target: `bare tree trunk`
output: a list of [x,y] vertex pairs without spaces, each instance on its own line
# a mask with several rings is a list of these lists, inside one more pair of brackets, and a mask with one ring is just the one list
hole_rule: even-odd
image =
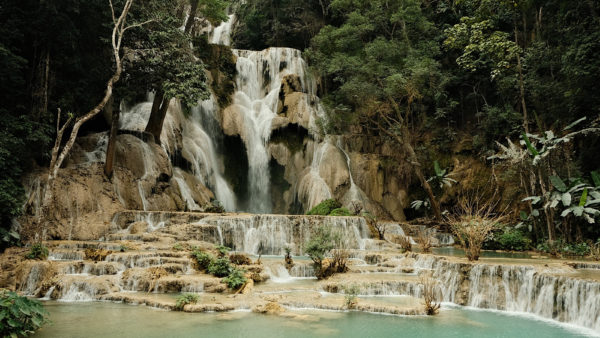
[[160,137],[162,130],[164,122],[169,105],[170,99],[167,98],[162,90],[159,90],[155,95],[152,108],[150,117],[147,125],[145,131],[153,135],[156,143],[160,143]]
[[[521,60],[519,52],[517,55],[517,65],[519,73],[519,77],[520,95],[523,114],[523,126],[526,133],[529,133],[528,113],[525,98],[525,93],[524,80]],[[516,26],[516,21],[514,30],[515,40],[516,45],[518,46],[518,34]]]
[[189,15],[185,25],[184,32],[187,34],[189,34],[195,20],[196,12],[197,14],[198,2],[200,0],[191,0],[191,7]]
[[31,98],[32,103],[31,106],[31,115],[35,121],[39,121],[41,117],[48,109],[49,84],[50,70],[50,53],[47,47],[36,57],[37,61],[32,81]]
[[84,115],[77,118],[74,124],[69,138],[62,150],[60,149],[62,137],[66,124],[60,129],[52,153],[52,159],[46,184],[46,189],[42,206],[42,212],[45,213],[53,197],[54,183],[60,168],[75,143],[79,130],[84,123],[88,121],[101,112],[112,96],[113,88],[115,84],[119,81],[122,71],[122,63],[120,53],[122,40],[124,35],[127,30],[135,27],[139,27],[151,21],[126,26],[126,19],[130,9],[134,0],[126,0],[121,13],[119,17],[116,17],[112,1],[113,0],[109,0],[114,26],[112,34],[112,45],[116,68],[112,77],[108,80],[103,98],[94,108]]
[[116,141],[118,130],[118,126],[120,113],[119,109],[114,109],[112,113],[111,129],[108,143],[106,153],[106,158],[104,172],[108,178],[112,178],[113,174],[113,170],[115,158],[116,148]]

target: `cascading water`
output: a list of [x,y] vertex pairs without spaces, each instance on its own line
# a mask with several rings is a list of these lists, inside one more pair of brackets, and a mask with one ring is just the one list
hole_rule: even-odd
[[231,32],[236,18],[234,14],[227,16],[229,17],[228,21],[222,23],[212,31],[210,39],[210,43],[214,44],[230,46],[231,42]]
[[234,104],[243,117],[243,128],[242,135],[248,156],[249,166],[248,178],[249,182],[249,211],[257,213],[270,213],[272,206],[270,192],[270,177],[269,166],[270,156],[267,149],[267,143],[270,137],[272,120],[276,117],[282,80],[286,75],[293,74],[298,75],[304,88],[304,70],[306,66],[301,56],[300,51],[288,48],[271,48],[261,51],[233,50],[237,57],[237,62],[236,66],[238,74],[236,81],[236,91],[234,95]]

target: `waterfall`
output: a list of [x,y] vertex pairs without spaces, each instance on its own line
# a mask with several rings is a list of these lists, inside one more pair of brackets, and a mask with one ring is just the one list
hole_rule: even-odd
[[313,157],[310,168],[307,174],[303,176],[298,185],[298,196],[302,202],[306,202],[305,209],[309,210],[324,200],[332,198],[332,193],[329,187],[325,181],[320,175],[319,169],[325,153],[329,144],[327,141],[314,145],[314,150]]
[[337,147],[345,156],[348,168],[351,186],[344,199],[345,204],[348,205],[355,203],[360,203],[364,210],[368,199],[368,198],[365,194],[355,183],[352,172],[351,164],[351,160],[349,154],[344,150],[344,146],[342,142],[342,138],[340,137],[337,142]]
[[214,95],[212,92],[210,98],[199,105],[191,109],[191,115],[187,123],[183,123],[183,155],[192,165],[195,176],[203,183],[214,191],[216,197],[227,211],[235,211],[237,202],[234,193],[222,175],[218,160],[213,137],[207,132],[201,123],[209,118],[214,118],[218,109]]
[[304,88],[304,70],[306,66],[301,56],[300,51],[288,48],[270,48],[262,51],[233,50],[238,58],[236,66],[238,73],[236,81],[236,91],[234,95],[234,105],[237,106],[243,117],[243,127],[242,136],[247,150],[249,165],[249,211],[256,213],[270,213],[272,206],[270,192],[270,179],[269,166],[270,156],[267,150],[267,143],[271,134],[271,124],[273,119],[277,114],[281,84],[284,76],[291,74],[299,75]]
[[222,23],[212,31],[209,41],[213,44],[224,45],[228,46],[231,45],[231,34],[232,28],[234,24],[235,19],[235,15],[233,14],[228,16],[229,17],[228,21]]

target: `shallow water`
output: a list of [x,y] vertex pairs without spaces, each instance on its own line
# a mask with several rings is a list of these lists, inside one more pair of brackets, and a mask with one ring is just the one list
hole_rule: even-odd
[[290,311],[286,317],[260,315],[246,312],[222,313],[185,313],[164,311],[141,306],[136,306],[111,303],[67,303],[47,302],[46,306],[50,313],[53,324],[48,325],[38,332],[34,337],[141,337],[145,338],[160,337],[240,337],[248,338],[257,337],[263,338],[284,336],[288,338],[301,337],[475,337],[539,337],[550,338],[585,337],[584,333],[558,324],[495,312],[470,310],[458,308],[443,309],[437,317],[406,317],[352,312],[348,313],[321,311]]

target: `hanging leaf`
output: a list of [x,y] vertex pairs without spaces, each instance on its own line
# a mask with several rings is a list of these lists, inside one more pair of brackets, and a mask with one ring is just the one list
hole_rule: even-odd
[[561,197],[562,202],[563,206],[568,207],[570,206],[572,201],[572,197],[570,193],[567,192],[567,193],[562,194]]
[[592,180],[595,187],[600,188],[600,174],[596,171],[592,171],[591,174]]
[[588,117],[584,117],[578,120],[577,120],[566,127],[562,130],[569,130],[571,129],[580,123],[586,120],[587,118]]
[[522,133],[524,134],[522,135],[525,143],[527,147],[530,152],[534,157],[539,156],[539,153],[531,143],[529,138],[526,133]]
[[550,176],[549,178],[552,184],[557,190],[561,192],[565,192],[567,191],[567,187],[566,185],[560,177],[556,176]]
[[584,209],[582,206],[578,206],[573,208],[573,214],[578,217],[581,217],[583,215]]
[[443,174],[438,161],[436,159],[434,162],[434,169],[436,176],[443,176]]
[[522,221],[526,221],[528,218],[528,214],[524,211],[520,211],[520,217]]
[[579,207],[584,207],[586,205],[588,197],[588,190],[586,187],[583,191],[582,195],[579,202]]

